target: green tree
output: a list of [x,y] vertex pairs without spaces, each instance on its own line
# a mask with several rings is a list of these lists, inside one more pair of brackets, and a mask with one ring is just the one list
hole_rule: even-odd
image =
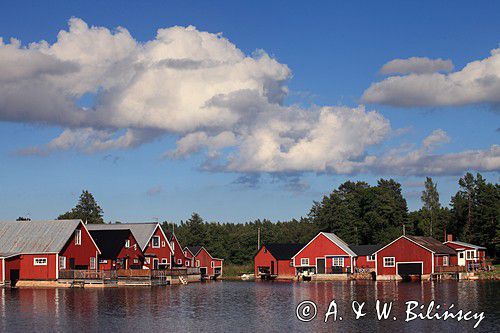
[[435,220],[438,214],[441,207],[439,199],[439,194],[437,190],[437,186],[430,177],[426,177],[425,188],[422,192],[421,198],[423,205],[424,210],[427,214],[429,218],[429,235],[434,238],[434,228]]
[[80,196],[77,204],[72,210],[58,216],[58,220],[69,219],[81,219],[84,223],[95,224],[100,224],[104,223],[103,216],[103,211],[94,198],[92,194],[88,191],[84,190]]

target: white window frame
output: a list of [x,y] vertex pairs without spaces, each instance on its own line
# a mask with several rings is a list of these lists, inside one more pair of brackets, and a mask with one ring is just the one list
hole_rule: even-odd
[[[152,248],[160,248],[160,244],[161,244],[160,240],[160,236],[156,236],[156,235],[152,237],[152,241],[151,242]],[[157,245],[155,245],[155,240],[157,240]]]
[[33,260],[33,265],[36,266],[47,266],[48,262],[48,259],[45,257],[35,257]]
[[171,241],[170,244],[172,251],[176,250],[175,249],[175,242],[173,241]]
[[333,257],[332,260],[332,266],[340,267],[344,267],[344,257]]
[[309,258],[301,258],[301,266],[309,266],[310,264]]
[[178,265],[182,265],[182,259],[177,259],[177,263]]
[[186,260],[185,262],[185,266],[187,267],[191,266],[189,264],[189,260]]
[[168,264],[168,259],[166,258],[162,258],[161,260],[161,264]]
[[107,264],[108,262],[108,260],[106,259],[100,259],[99,262],[101,264]]
[[214,268],[215,266],[215,262],[213,261],[211,261],[211,268]]
[[375,260],[375,255],[370,255],[366,256],[367,263],[368,262],[374,262]]
[[449,256],[443,256],[443,266],[449,266]]
[[165,241],[162,241],[161,243],[161,247],[164,248],[166,244]]
[[138,258],[134,258],[133,261],[134,264],[138,264],[139,263],[139,259]]
[[125,241],[125,248],[130,248],[130,241],[131,240],[127,239]]
[[145,263],[149,265],[151,262],[149,257],[146,257],[145,259]]
[[474,250],[466,250],[466,260],[473,260],[475,256],[474,254]]
[[[394,267],[396,266],[395,257],[383,257],[383,267]],[[388,259],[392,259],[392,264],[388,263],[387,262]]]
[[196,260],[196,267],[200,267],[200,260]]
[[59,256],[59,269],[66,269],[66,257],[64,256]]
[[81,229],[76,229],[75,232],[75,245],[81,245]]
[[90,257],[89,264],[89,268],[90,270],[94,270],[98,268],[97,267],[96,257]]

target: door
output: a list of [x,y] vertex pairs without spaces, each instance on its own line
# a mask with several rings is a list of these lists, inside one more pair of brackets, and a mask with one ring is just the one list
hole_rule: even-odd
[[10,279],[11,287],[15,287],[16,284],[19,279],[20,275],[20,273],[19,269],[10,269]]
[[69,268],[71,269],[75,269],[75,260],[74,258],[70,258],[69,261]]
[[158,269],[159,264],[159,260],[158,258],[154,258],[153,261],[153,269]]
[[325,274],[325,259],[323,258],[318,258],[317,261],[317,274]]
[[423,264],[421,263],[397,263],[397,271],[398,275],[402,276],[417,275],[421,275],[423,270],[422,271]]
[[465,252],[463,251],[458,251],[458,265],[461,266],[465,266],[466,262],[465,259]]
[[200,267],[200,274],[203,275],[207,275],[207,268],[205,267]]
[[271,275],[274,275],[275,273],[274,264],[276,263],[273,261],[271,261]]

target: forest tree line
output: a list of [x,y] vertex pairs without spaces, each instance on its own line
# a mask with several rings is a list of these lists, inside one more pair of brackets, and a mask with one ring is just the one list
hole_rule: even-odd
[[[260,228],[261,244],[273,242],[280,243],[306,243],[320,231],[333,232],[350,244],[386,244],[402,234],[404,227],[406,234],[430,236],[443,241],[446,233],[454,235],[456,239],[487,247],[488,254],[495,259],[500,252],[500,185],[487,182],[481,174],[468,173],[458,180],[459,190],[452,196],[448,207],[441,207],[437,186],[431,178],[426,179],[421,195],[422,207],[418,210],[409,212],[406,201],[402,194],[402,185],[392,179],[380,179],[374,186],[364,182],[347,181],[317,202],[314,202],[307,216],[289,221],[272,222],[266,219],[243,223],[224,223],[204,221],[200,214],[194,213],[189,219],[178,224],[166,221],[161,224],[164,229],[174,230],[181,244],[185,245],[202,245],[216,257],[224,258],[226,262],[240,265],[250,263],[257,249],[257,235]],[[57,219],[80,219],[87,223],[104,223],[103,211],[89,191],[83,191],[77,204],[73,209],[60,215]],[[21,216],[19,220],[27,219]]]

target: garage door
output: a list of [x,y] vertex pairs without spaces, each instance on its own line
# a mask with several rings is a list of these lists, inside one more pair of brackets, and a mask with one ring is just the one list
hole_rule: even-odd
[[404,276],[407,275],[418,275],[422,274],[422,263],[397,263],[398,275]]

